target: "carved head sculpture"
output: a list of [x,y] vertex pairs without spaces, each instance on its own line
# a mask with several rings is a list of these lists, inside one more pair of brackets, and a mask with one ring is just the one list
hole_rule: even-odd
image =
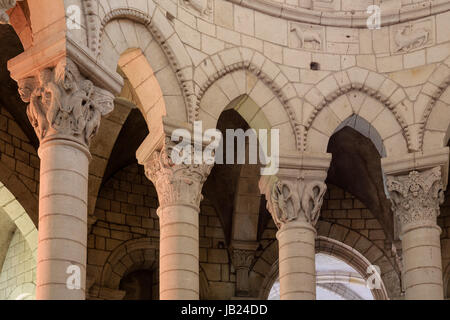
[[40,71],[38,77],[39,81],[39,85],[42,87],[46,86],[49,83],[53,81],[53,75],[51,70],[49,69],[44,69]]
[[74,62],[69,59],[63,59],[56,65],[55,70],[55,82],[67,91],[74,91],[78,90],[77,85],[81,80],[81,75],[77,67]]
[[26,78],[18,81],[18,87],[19,94],[21,98],[24,102],[29,103],[31,98],[31,95],[36,86],[36,82],[34,78]]
[[95,102],[95,106],[98,110],[102,116],[104,116],[110,113],[114,108],[114,95],[107,91],[100,88],[96,87],[92,94],[92,98]]

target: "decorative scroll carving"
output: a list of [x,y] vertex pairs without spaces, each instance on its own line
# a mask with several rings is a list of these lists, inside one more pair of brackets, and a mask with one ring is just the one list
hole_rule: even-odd
[[18,81],[20,95],[23,101],[29,103],[27,110],[28,117],[40,141],[47,136],[55,134],[71,135],[87,145],[99,129],[101,117],[110,113],[114,106],[113,102],[114,96],[107,91],[94,86],[92,82],[84,78],[80,73],[77,66],[69,59],[62,59],[54,69],[42,69],[37,78],[27,78]]
[[16,0],[0,0],[0,24],[5,24],[9,23],[9,17],[6,11],[16,6]]
[[300,179],[298,180],[283,181],[279,180],[273,182],[272,186],[267,188],[265,192],[267,203],[267,207],[273,218],[275,223],[279,227],[285,223],[296,220],[301,220],[311,224],[313,227],[317,223],[324,196],[326,189],[326,184],[320,181],[307,181]]
[[440,167],[438,167],[422,172],[412,171],[406,176],[387,176],[387,188],[391,195],[392,209],[395,214],[401,223],[402,227],[411,223],[428,221],[436,225],[436,220],[440,213],[439,205],[443,203],[444,199],[443,186]]
[[145,165],[145,171],[146,175],[153,183],[157,190],[160,207],[164,207],[168,205],[181,204],[190,205],[198,208],[203,197],[201,193],[202,187],[212,168],[212,165],[202,164],[174,164],[170,156],[173,149],[173,144],[168,137],[164,146],[160,151],[155,151]]

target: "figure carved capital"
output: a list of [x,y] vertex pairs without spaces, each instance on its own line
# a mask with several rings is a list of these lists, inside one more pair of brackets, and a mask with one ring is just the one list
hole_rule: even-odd
[[436,220],[440,213],[439,205],[443,203],[444,199],[443,186],[440,166],[435,168],[421,172],[413,171],[408,174],[403,176],[387,176],[387,188],[391,196],[392,210],[401,223],[402,228],[410,223],[427,222],[436,225]]
[[[317,223],[323,201],[323,198],[327,188],[324,182],[316,180],[308,180],[300,178],[296,179],[286,179],[280,180],[275,178],[261,190],[265,195],[267,202],[267,208],[271,214],[278,229],[284,224],[289,222],[298,220],[309,223],[313,226]],[[260,188],[262,187],[260,183]]]
[[51,135],[60,135],[71,136],[88,146],[91,140],[98,131],[102,117],[110,113],[114,107],[114,95],[107,91],[93,85],[91,81],[84,78],[79,71],[75,63],[68,58],[62,58],[54,68],[47,68],[39,71],[37,76],[18,80],[19,93],[23,101],[29,104],[27,108],[27,115],[40,141]]
[[212,168],[212,165],[202,164],[177,164],[172,161],[171,156],[174,145],[171,140],[167,138],[162,150],[153,152],[149,159],[145,164],[145,171],[146,175],[154,184],[158,194],[158,198],[160,203],[160,207],[183,204],[193,206],[198,209],[203,198],[201,191],[203,186]]
[[16,3],[16,0],[0,0],[0,24],[8,24],[9,22],[9,17],[7,13],[5,12],[8,10],[15,7]]

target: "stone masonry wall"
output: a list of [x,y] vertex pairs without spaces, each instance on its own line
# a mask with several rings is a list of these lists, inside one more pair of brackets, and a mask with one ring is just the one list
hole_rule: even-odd
[[[88,237],[88,274],[97,275],[97,283],[107,260],[113,251],[125,242],[132,239],[149,238],[155,243],[159,243],[159,221],[156,212],[158,205],[157,193],[152,184],[145,176],[143,167],[136,164],[127,167],[118,172],[102,186],[97,201],[95,212],[96,220]],[[204,200],[201,205],[201,213],[199,218],[200,228],[200,269],[209,284],[209,288],[206,292],[206,299],[228,299],[234,295],[234,286],[235,276],[234,271],[230,264],[223,231],[215,210],[208,200]]]
[[[11,293],[26,284],[31,283],[36,284],[36,262],[33,257],[32,253],[25,239],[19,230],[17,228],[10,243],[3,267],[0,273],[0,300],[4,300],[10,298]],[[33,292],[29,298],[35,297]]]
[[12,116],[4,107],[0,105],[0,161],[8,168],[16,172],[20,179],[29,190],[32,193],[37,196],[39,188],[39,173],[40,161],[34,147],[30,144],[29,140],[25,135],[22,130]]

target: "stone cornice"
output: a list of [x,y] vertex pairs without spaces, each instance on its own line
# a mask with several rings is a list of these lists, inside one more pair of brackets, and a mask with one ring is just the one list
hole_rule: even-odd
[[11,77],[17,81],[29,77],[36,76],[42,69],[55,67],[58,62],[64,58],[70,58],[78,67],[82,75],[89,79],[97,86],[116,94],[120,93],[123,86],[123,80],[117,73],[113,74],[96,59],[93,56],[88,48],[84,48],[66,36],[65,32],[62,32],[57,35],[30,48],[16,57],[8,61],[8,69],[11,73]]
[[[245,7],[276,17],[297,22],[313,24],[318,24],[326,26],[362,28],[367,28],[366,22],[369,14],[361,12],[354,13],[341,11],[337,12],[323,12],[294,7],[268,0],[226,0],[239,5]],[[434,4],[425,2],[397,10],[387,10],[382,14],[381,25],[386,26],[426,17],[432,15],[444,12],[450,9],[450,2],[441,2]]]

